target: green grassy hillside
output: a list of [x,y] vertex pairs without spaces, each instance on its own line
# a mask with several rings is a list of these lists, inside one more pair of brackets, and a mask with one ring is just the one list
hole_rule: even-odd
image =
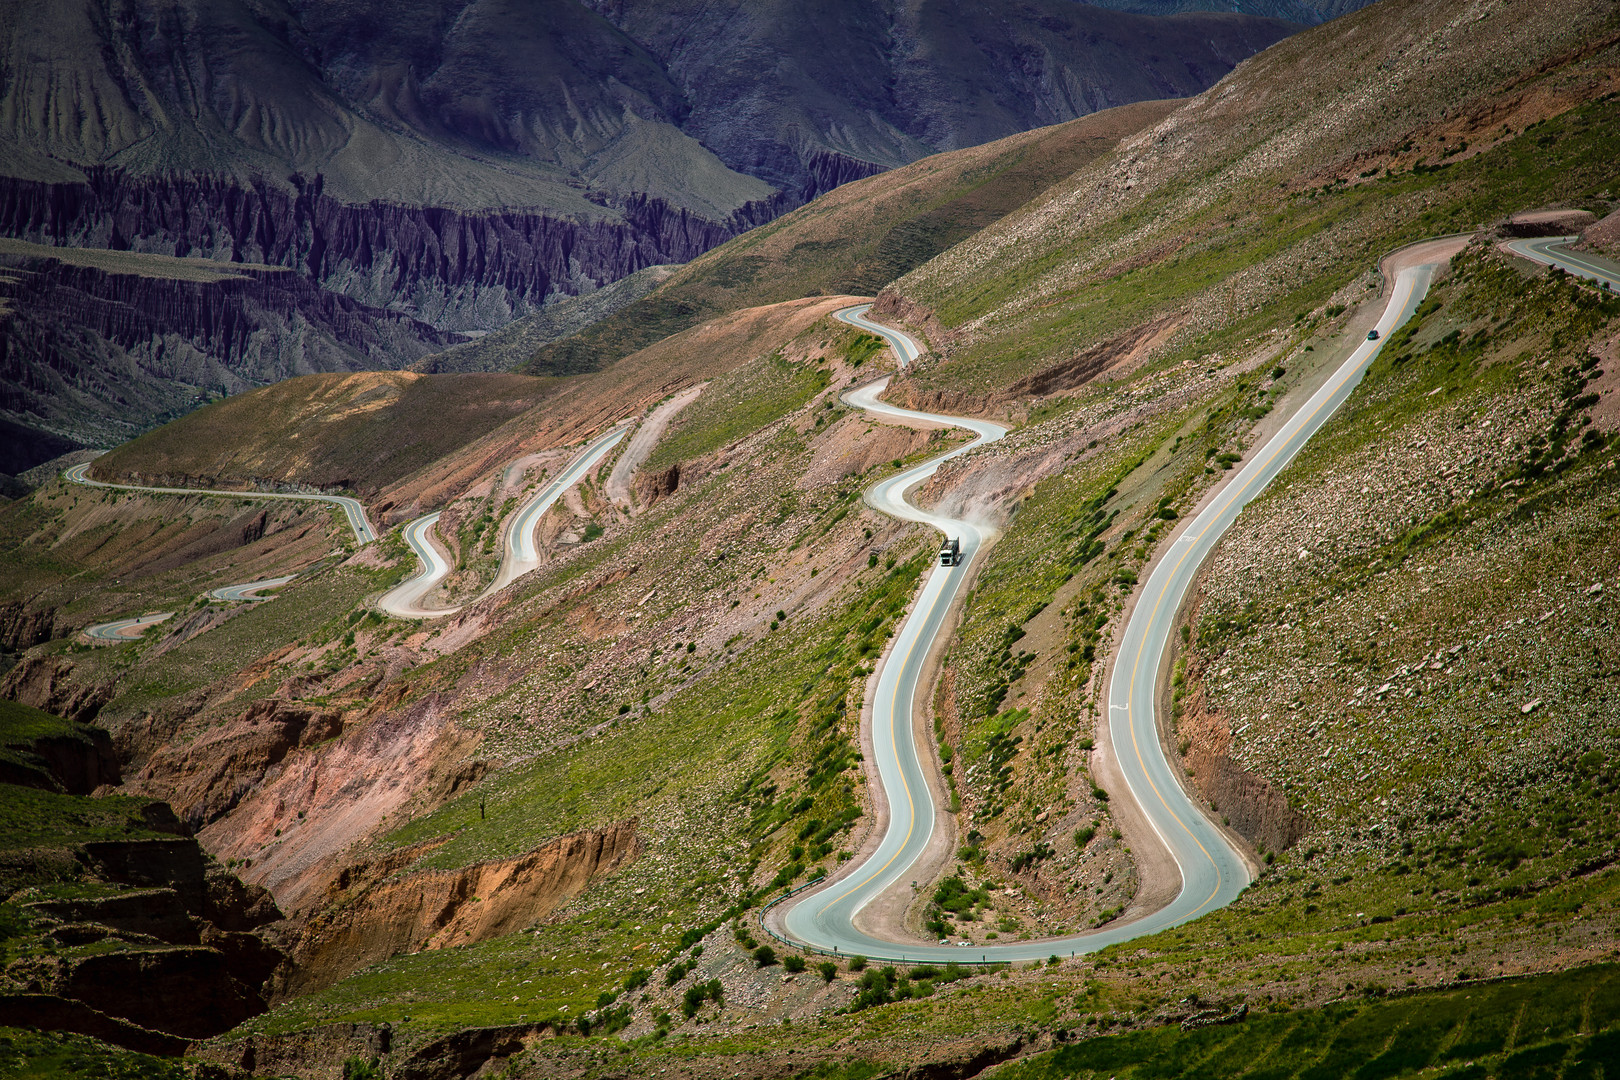
[[544,375],[595,370],[671,334],[728,311],[820,294],[870,295],[883,285],[1010,212],[1112,148],[1125,137],[1160,120],[1176,103],[1143,101],[971,148],[936,155],[902,168],[844,186],[685,265],[657,290],[578,334],[539,349],[523,369]]
[[[893,284],[878,308],[932,313],[947,362],[923,369],[914,384],[919,389],[990,393],[1070,358],[1083,348],[1167,317],[1177,329],[1169,345],[1178,358],[1230,353],[1248,339],[1319,307],[1394,246],[1429,236],[1475,229],[1523,208],[1551,203],[1581,205],[1613,191],[1617,107],[1606,76],[1616,62],[1616,17],[1610,5],[1592,3],[1523,13],[1523,18],[1445,23],[1439,0],[1401,0],[1369,8],[1289,39],[1258,57],[1218,92],[1203,95],[1172,115],[1149,142],[1100,159],[1034,202]],[[1401,45],[1412,25],[1435,25],[1446,42],[1447,64],[1425,64],[1426,52]],[[1505,50],[1525,59],[1510,74],[1497,65]]]

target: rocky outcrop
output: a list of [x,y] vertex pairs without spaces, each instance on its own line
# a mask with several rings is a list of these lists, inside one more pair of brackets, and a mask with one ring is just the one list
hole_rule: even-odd
[[402,1080],[462,1080],[492,1065],[496,1066],[527,1049],[531,1042],[551,1032],[553,1025],[546,1023],[528,1024],[466,1029],[435,1040],[421,1047],[397,1065],[392,1075]]
[[165,949],[135,950],[77,957],[63,962],[52,989],[59,996],[76,1000],[109,1015],[120,1017],[140,1026],[188,1038],[203,1038],[219,1033],[264,1010],[264,1002],[252,988],[234,976],[227,958],[218,949],[178,947]]
[[[15,895],[26,911],[26,933],[38,938],[0,973],[5,1015],[47,1029],[76,1031],[148,1053],[178,1054],[188,1040],[213,1036],[264,1010],[263,987],[288,958],[264,933],[283,916],[265,890],[246,884],[210,860],[190,838],[146,838],[133,840],[83,842],[70,851],[54,851],[35,861],[28,874],[37,884],[72,879],[87,895],[30,899],[38,894],[28,887]],[[152,824],[178,825],[167,805],[157,804],[142,816]]]
[[391,1024],[338,1023],[273,1035],[255,1034],[232,1040],[215,1040],[195,1048],[193,1054],[197,1059],[264,1076],[295,1075],[320,1080],[339,1080],[344,1074],[344,1062],[356,1057],[369,1061],[384,1058],[394,1049]]
[[21,652],[51,639],[54,635],[56,610],[49,608],[31,609],[18,600],[0,604],[0,651],[11,652]]
[[135,781],[144,790],[162,794],[192,828],[200,828],[224,816],[295,748],[307,747],[338,735],[343,731],[342,711],[315,707],[269,697],[253,703],[240,719],[210,730],[188,744],[161,746],[148,760]]
[[62,719],[12,702],[0,702],[0,782],[87,796],[101,785],[120,783],[120,768],[109,734],[103,729]]
[[84,183],[50,183],[0,178],[0,234],[44,244],[111,248],[279,266],[293,270],[302,287],[368,305],[403,304],[418,317],[446,329],[493,327],[539,306],[552,294],[576,292],[581,279],[604,285],[652,265],[685,262],[735,235],[776,216],[776,206],[749,203],[724,221],[709,220],[648,194],[622,198],[597,220],[584,220],[538,209],[460,211],[443,207],[345,203],[325,193],[323,177],[293,177],[292,185],[254,184],[205,175],[135,176],[110,168],[89,168]]
[[1189,679],[1192,690],[1187,696],[1177,730],[1188,745],[1183,755],[1186,766],[1192,770],[1192,783],[1236,832],[1263,850],[1282,851],[1293,845],[1304,833],[1308,823],[1304,815],[1289,805],[1286,794],[1267,779],[1243,767],[1230,754],[1232,736],[1227,718],[1206,708],[1203,686]]
[[680,466],[678,462],[663,470],[640,471],[636,474],[634,488],[637,504],[643,509],[651,507],[658,500],[674,493],[680,485]]
[[70,679],[75,664],[67,658],[32,654],[27,656],[7,674],[0,686],[0,699],[15,701],[81,723],[90,723],[114,694],[112,683],[78,685]]
[[106,896],[38,901],[26,905],[33,914],[58,921],[74,929],[59,928],[52,933],[59,941],[68,936],[89,941],[97,931],[102,938],[114,933],[154,938],[173,944],[200,944],[199,932],[193,924],[190,912],[178,893],[173,888],[153,888],[129,891]]
[[297,963],[282,991],[288,994],[305,993],[330,985],[353,971],[404,952],[469,944],[501,936],[540,922],[592,882],[626,864],[640,852],[640,842],[635,821],[566,835],[517,858],[490,861],[455,870],[429,870],[393,877],[392,860],[368,873],[366,866],[351,867],[328,892],[320,912],[308,921],[296,951]]
[[43,993],[37,994],[0,994],[0,1013],[10,1025],[81,1034],[138,1052],[156,1056],[180,1056],[190,1044],[186,1039],[141,1027],[102,1012],[78,1001]]

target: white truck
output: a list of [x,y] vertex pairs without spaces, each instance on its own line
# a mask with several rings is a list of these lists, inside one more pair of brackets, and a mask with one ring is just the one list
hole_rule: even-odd
[[939,565],[943,567],[952,567],[958,565],[961,560],[960,541],[956,538],[948,538],[943,542],[939,555]]

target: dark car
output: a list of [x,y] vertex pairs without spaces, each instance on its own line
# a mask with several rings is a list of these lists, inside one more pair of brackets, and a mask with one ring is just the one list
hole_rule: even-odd
[[1378,340],[1380,336],[1378,331],[1375,329],[1370,331],[1367,336],[1367,340],[1372,341]]

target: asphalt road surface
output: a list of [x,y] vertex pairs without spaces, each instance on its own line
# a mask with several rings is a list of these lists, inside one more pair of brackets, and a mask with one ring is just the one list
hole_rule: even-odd
[[[561,495],[597,466],[630,429],[625,421],[592,441],[570,460],[564,470],[509,519],[505,527],[504,553],[496,578],[476,599],[482,599],[497,592],[539,565],[539,554],[534,541],[535,526]],[[445,616],[461,610],[461,606],[445,608],[424,608],[420,602],[450,572],[450,564],[432,543],[431,532],[439,520],[439,511],[409,522],[402,535],[423,565],[419,573],[383,596],[376,604],[385,613],[402,618],[429,618]]]
[[[962,541],[961,565],[933,570],[881,670],[874,700],[872,740],[879,778],[890,809],[888,827],[876,851],[826,886],[798,897],[782,919],[788,940],[818,950],[900,961],[1014,961],[1095,950],[1179,925],[1233,901],[1250,882],[1245,860],[1188,795],[1162,751],[1154,709],[1157,677],[1180,604],[1197,570],[1247,502],[1260,493],[1347,398],[1390,333],[1407,320],[1426,293],[1435,267],[1425,265],[1401,271],[1377,327],[1380,339],[1363,342],[1321,389],[1256,453],[1182,533],[1148,578],[1126,628],[1114,667],[1108,698],[1110,735],[1130,792],[1180,868],[1183,888],[1168,905],[1145,916],[1080,935],[1001,945],[972,947],[887,941],[868,935],[853,925],[858,913],[892,885],[907,878],[939,821],[913,734],[912,713],[924,661],[944,627],[944,618],[967,567],[977,555],[986,532],[978,525],[924,512],[902,499],[904,491],[929,476],[942,461],[1002,435],[1005,429],[984,422],[917,413],[874,401],[884,382],[848,394],[845,400],[879,414],[948,423],[980,434],[975,442],[875,486],[866,495],[870,505],[899,517],[929,523]],[[838,318],[888,339],[904,366],[918,355],[917,345],[904,335],[864,319],[865,306],[839,311]]]
[[362,504],[350,497],[319,494],[302,494],[157,487],[106,483],[90,479],[87,474],[88,462],[64,471],[63,476],[71,482],[92,487],[157,494],[184,495],[202,495],[249,499],[271,499],[322,502],[338,506],[342,509],[358,544],[363,545],[375,540],[376,536]]
[[140,638],[148,628],[172,618],[173,612],[164,612],[145,615],[91,626],[82,631],[91,640],[109,642],[126,642]]
[[254,602],[261,602],[272,598],[258,595],[262,591],[280,587],[294,580],[297,575],[288,575],[280,577],[221,587],[211,590],[208,595],[212,598],[223,601]]
[[1517,240],[1507,243],[1506,247],[1515,254],[1544,265],[1560,267],[1570,274],[1590,280],[1611,291],[1620,291],[1620,269],[1607,260],[1568,251],[1565,245],[1578,240],[1578,235]]

